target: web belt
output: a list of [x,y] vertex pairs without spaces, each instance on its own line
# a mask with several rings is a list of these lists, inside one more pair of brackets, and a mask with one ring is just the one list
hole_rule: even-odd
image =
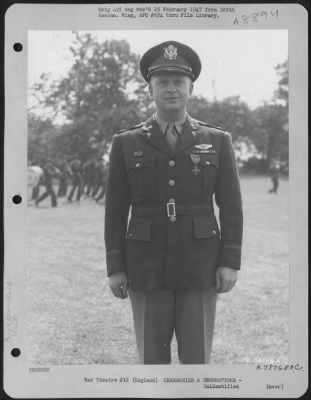
[[178,205],[171,201],[161,206],[154,206],[132,205],[132,216],[136,217],[151,216],[161,216],[174,217],[180,215],[214,215],[213,209],[213,205]]

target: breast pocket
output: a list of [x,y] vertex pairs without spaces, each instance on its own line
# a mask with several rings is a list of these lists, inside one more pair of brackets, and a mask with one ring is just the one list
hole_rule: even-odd
[[218,172],[219,167],[219,163],[217,154],[190,154],[191,164],[192,180],[193,184],[192,187],[195,194],[203,193],[212,192],[215,184]]
[[154,194],[156,190],[155,156],[145,156],[137,158],[134,157],[126,159],[126,163],[128,176],[132,192],[135,197],[145,195],[149,196]]

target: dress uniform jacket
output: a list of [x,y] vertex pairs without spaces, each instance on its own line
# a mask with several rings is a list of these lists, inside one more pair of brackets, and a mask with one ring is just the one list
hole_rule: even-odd
[[[107,187],[105,227],[105,238],[108,276],[117,272],[126,272],[130,288],[142,290],[171,289],[195,289],[215,286],[217,266],[239,269],[241,260],[242,222],[242,205],[239,181],[230,135],[221,129],[213,127],[188,116],[174,150],[171,149],[155,120],[151,119],[113,137],[108,174]],[[219,209],[219,225],[215,216],[213,197]]]

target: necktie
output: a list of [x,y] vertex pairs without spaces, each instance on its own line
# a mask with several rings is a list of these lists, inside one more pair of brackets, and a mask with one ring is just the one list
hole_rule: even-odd
[[176,143],[179,135],[176,126],[173,124],[168,124],[166,129],[165,131],[165,135],[169,144],[172,149],[174,149]]

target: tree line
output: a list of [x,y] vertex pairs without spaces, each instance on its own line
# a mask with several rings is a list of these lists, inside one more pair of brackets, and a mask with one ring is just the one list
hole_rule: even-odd
[[[69,50],[73,58],[73,64],[65,77],[53,80],[49,74],[42,74],[38,82],[30,88],[31,105],[28,114],[28,158],[33,163],[39,163],[47,158],[68,157],[77,157],[84,161],[108,153],[112,137],[118,131],[132,126],[149,117],[154,110],[154,106],[151,102],[146,84],[139,72],[139,56],[131,51],[129,43],[125,40],[111,40],[100,43],[89,34],[75,33],[75,39]],[[240,167],[247,171],[266,173],[272,160],[277,159],[284,165],[288,165],[288,61],[275,66],[279,79],[273,98],[253,110],[237,96],[227,98],[220,101],[210,101],[202,96],[192,96],[188,110],[193,117],[208,123],[220,126],[231,133],[236,154]]]

